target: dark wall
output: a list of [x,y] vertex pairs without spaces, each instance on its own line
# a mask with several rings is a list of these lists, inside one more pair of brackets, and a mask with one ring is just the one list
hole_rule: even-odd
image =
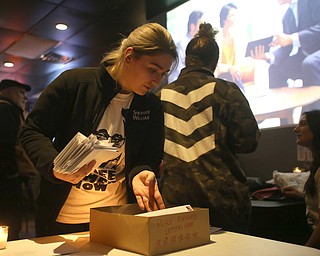
[[281,172],[292,172],[293,167],[299,166],[297,159],[297,155],[296,136],[293,130],[295,126],[286,126],[284,127],[270,128],[261,130],[261,135],[257,149],[254,153],[249,154],[245,154],[239,155],[239,159],[242,166],[245,172],[248,177],[260,177],[265,180],[272,179],[272,173],[275,169]]

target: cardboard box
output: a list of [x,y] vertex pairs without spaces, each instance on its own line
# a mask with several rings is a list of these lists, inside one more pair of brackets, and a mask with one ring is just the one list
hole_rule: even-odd
[[172,252],[177,250],[189,248],[209,243],[210,241],[210,235],[209,214],[208,209],[194,208],[195,211],[178,213],[160,216],[146,217],[134,215],[142,212],[136,203],[127,205],[106,207],[96,208],[92,208],[90,214],[90,241],[106,244],[112,247],[147,255],[155,255]]

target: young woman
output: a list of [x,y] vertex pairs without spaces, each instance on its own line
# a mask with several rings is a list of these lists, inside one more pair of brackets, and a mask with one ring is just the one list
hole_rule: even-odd
[[237,14],[237,6],[232,3],[228,3],[221,8],[220,15],[220,24],[222,31],[218,35],[217,34],[221,52],[220,53],[219,61],[217,67],[215,71],[217,77],[225,79],[233,82],[237,84],[242,91],[244,91],[244,85],[243,87],[242,77],[239,60],[244,58],[244,52],[242,57],[241,55],[243,51],[238,51],[244,47],[239,47],[239,41],[235,35],[236,29],[235,25]]
[[[89,222],[90,208],[110,205],[125,204],[137,201],[141,209],[149,211],[164,208],[162,198],[157,186],[156,177],[162,157],[163,113],[160,101],[154,94],[147,92],[160,83],[163,77],[169,72],[172,65],[177,59],[176,47],[169,33],[160,24],[150,23],[137,28],[126,38],[122,40],[119,47],[107,54],[97,68],[79,68],[64,72],[49,85],[40,96],[33,110],[29,115],[22,133],[22,142],[31,159],[41,174],[40,194],[38,200],[38,211],[36,219],[36,232],[37,236],[51,235],[88,230]],[[54,170],[53,160],[78,131],[85,135],[95,134],[106,139],[110,138],[119,148],[119,156],[114,159],[108,159],[95,170],[95,161],[88,163],[73,174],[62,174]]]
[[304,194],[291,187],[286,187],[282,189],[285,196],[290,197],[304,197],[306,202],[307,210],[307,219],[312,231],[312,233],[306,244],[306,245],[311,247],[320,248],[320,224],[319,220],[320,206],[320,131],[320,110],[313,110],[302,114],[298,125],[295,129],[297,136],[296,144],[309,148],[311,150],[313,159],[310,169],[310,174],[304,188]]

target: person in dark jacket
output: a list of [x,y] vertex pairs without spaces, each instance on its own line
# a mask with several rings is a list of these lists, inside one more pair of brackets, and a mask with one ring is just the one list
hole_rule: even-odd
[[198,33],[189,43],[186,49],[186,68],[182,69],[178,79],[160,91],[160,97],[162,101],[165,115],[165,137],[163,167],[163,173],[160,188],[166,207],[189,204],[193,207],[209,208],[210,216],[210,224],[225,230],[246,233],[250,222],[251,207],[249,189],[244,173],[237,159],[236,154],[253,152],[256,148],[260,134],[256,120],[244,95],[235,83],[215,78],[213,74],[219,58],[219,49],[215,39],[215,34],[210,24],[201,24]]
[[[90,208],[103,206],[124,204],[137,202],[141,209],[149,211],[165,208],[162,197],[159,191],[156,178],[162,157],[163,143],[163,112],[160,100],[148,90],[158,85],[167,74],[177,58],[176,47],[168,31],[157,23],[149,23],[141,26],[132,31],[129,36],[121,41],[119,47],[107,54],[97,68],[78,68],[64,72],[49,85],[42,93],[28,117],[22,133],[22,142],[27,152],[41,174],[40,194],[37,200],[38,210],[36,221],[36,236],[43,236],[89,230],[89,222]],[[86,136],[96,134],[98,138],[111,140],[119,149],[119,155],[113,159],[107,159],[95,169],[95,161],[88,163],[73,174],[63,174],[54,169],[53,161],[58,154],[78,132]]]
[[[14,240],[19,239],[19,234],[21,227],[22,193],[21,178],[19,174],[19,167],[23,160],[21,156],[27,156],[19,153],[23,151],[20,142],[19,136],[24,120],[23,112],[28,99],[27,96],[27,92],[31,90],[30,86],[13,80],[5,79],[0,82],[0,167],[0,225],[5,225],[9,226],[8,240]],[[30,160],[26,157],[26,162]]]

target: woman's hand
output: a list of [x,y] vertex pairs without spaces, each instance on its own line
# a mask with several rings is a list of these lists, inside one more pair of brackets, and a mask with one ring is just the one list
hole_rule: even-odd
[[96,162],[97,161],[93,160],[91,162],[87,164],[82,167],[76,172],[72,174],[65,174],[54,171],[53,170],[53,175],[57,178],[64,181],[74,184],[76,184],[79,182],[91,172]]
[[242,75],[241,72],[238,68],[234,66],[230,66],[228,70],[228,71],[231,75],[233,79],[233,81],[237,81],[241,80]]
[[266,55],[265,51],[265,47],[263,45],[259,45],[254,48],[254,52],[252,49],[250,52],[250,54],[253,59],[257,59],[264,60],[268,62],[270,61]]
[[162,197],[160,193],[155,175],[153,172],[145,170],[139,173],[133,178],[132,183],[133,191],[136,197],[138,205],[139,205],[140,209],[144,210],[151,211],[162,209],[166,208],[165,207]]
[[298,190],[293,187],[288,186],[286,187],[282,187],[281,190],[282,194],[286,197],[293,198],[303,199],[304,198],[304,194]]

